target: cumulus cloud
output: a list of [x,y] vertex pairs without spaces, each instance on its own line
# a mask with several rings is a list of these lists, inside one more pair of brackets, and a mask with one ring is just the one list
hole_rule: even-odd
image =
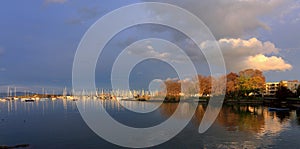
[[[230,38],[232,39],[221,39],[218,41],[224,56],[230,58],[235,58],[239,57],[244,58],[244,57],[253,56],[259,54],[277,54],[279,53],[279,49],[275,47],[276,46],[272,43],[268,41],[266,42],[259,41],[258,39],[254,38],[247,40],[239,39],[241,38],[236,39]],[[201,45],[205,47],[207,43],[204,43]]]
[[[275,46],[273,42],[267,41],[263,42],[255,38],[251,38],[247,40],[242,39],[238,38],[237,39],[231,38],[222,38],[217,41],[219,45],[223,55],[226,65],[227,71],[232,71],[237,72],[248,68],[257,69],[264,71],[284,71],[292,69],[292,65],[288,64],[283,58],[279,56],[281,50]],[[166,59],[178,63],[186,63],[188,58],[197,63],[204,63],[205,59],[204,55],[200,55],[195,52],[199,49],[191,48],[185,49],[186,54],[190,57],[186,57],[181,53],[171,47],[164,45],[158,45],[149,41],[140,43],[135,47],[128,50],[128,54],[146,57],[150,56],[159,59]],[[199,47],[202,49],[210,50],[211,45],[216,43],[213,41],[204,41]]]
[[62,4],[67,2],[67,0],[45,0],[45,3],[48,4],[53,3],[57,3]]
[[[239,38],[245,35],[252,35],[256,33],[257,29],[264,29],[269,30],[270,28],[268,24],[262,21],[261,17],[271,16],[279,12],[276,12],[277,8],[285,6],[291,4],[292,0],[237,0],[184,0],[166,0],[162,2],[164,2],[177,5],[184,8],[198,16],[211,30],[217,39],[224,38]],[[165,19],[169,19],[170,21],[179,22],[178,18],[171,18],[166,14],[164,10],[152,10],[152,11]],[[194,27],[190,29],[195,29]]]
[[[272,42],[267,41],[263,42],[255,38],[252,38],[248,40],[239,39],[235,39],[231,38],[232,39],[220,39],[218,42],[222,51],[226,65],[228,71],[235,71],[235,72],[246,69],[250,68],[257,69],[264,71],[270,71],[275,70],[280,71],[284,71],[292,69],[292,66],[286,62],[283,58],[274,55],[278,55],[280,51]],[[212,44],[211,40],[206,42],[202,43],[201,47],[203,48],[207,47]]]
[[265,56],[265,55],[260,54],[255,56],[250,56],[246,61],[247,66],[245,67],[254,68],[265,71],[274,70],[288,70],[292,69],[292,66],[284,61],[281,57],[272,56],[270,57]]

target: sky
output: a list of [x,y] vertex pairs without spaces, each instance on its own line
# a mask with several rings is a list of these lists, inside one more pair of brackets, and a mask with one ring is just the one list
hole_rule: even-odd
[[[0,89],[4,90],[9,86],[15,86],[21,89],[32,88],[53,88],[72,87],[72,67],[75,54],[80,41],[87,30],[100,18],[111,11],[130,4],[151,1],[145,0],[133,0],[129,1],[119,0],[88,0],[84,1],[74,0],[44,0],[28,1],[2,0],[0,8]],[[228,72],[236,72],[249,68],[259,69],[263,71],[268,81],[293,80],[300,80],[300,68],[298,67],[300,52],[300,2],[295,0],[186,0],[159,0],[155,2],[168,3],[179,6],[191,12],[201,19],[209,28],[218,42],[222,51]],[[136,41],[148,38],[161,38],[172,42],[186,50],[187,55],[194,56],[193,61],[199,73],[207,74],[208,68],[203,56],[192,55],[196,47],[185,35],[164,26],[155,25],[140,25],[126,29],[114,37],[106,46],[98,60],[96,71],[96,83],[99,88],[109,88],[111,68],[115,60],[125,47]],[[148,60],[136,66],[131,73],[130,79],[136,88],[142,88],[153,79],[158,78],[164,79],[178,77],[170,65],[156,60]],[[162,56],[180,61],[185,60],[169,51],[160,51],[156,49],[149,43],[140,49],[132,49],[131,54],[142,55]],[[144,9],[137,13],[146,13],[150,11],[155,13],[162,18],[177,22],[180,18],[171,18],[164,12],[160,10],[148,10]],[[202,44],[203,48],[208,47],[212,44],[208,41]],[[191,25],[190,29],[196,31],[196,27]]]

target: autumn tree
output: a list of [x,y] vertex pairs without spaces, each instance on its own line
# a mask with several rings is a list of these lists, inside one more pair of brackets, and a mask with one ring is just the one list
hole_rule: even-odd
[[237,96],[238,89],[237,91],[238,85],[238,76],[239,78],[238,74],[232,72],[226,75],[227,82],[226,85],[226,96],[228,97],[232,97],[230,98]]
[[[225,76],[217,77],[198,75],[192,80],[166,80],[165,82],[166,88],[166,92],[167,96],[180,96],[180,93],[183,92],[193,96],[197,92],[201,96],[210,95],[214,94],[215,95],[224,95],[226,92],[226,96],[233,98],[246,96],[247,98],[251,93],[255,94],[259,94],[263,92],[265,85],[265,78],[262,71],[258,70],[250,69],[246,69],[248,70],[241,71],[237,74],[232,72]],[[185,86],[183,91],[181,91],[181,85]]]
[[258,70],[249,69],[239,72],[238,85],[238,89],[240,93],[241,96],[249,96],[250,93],[258,94],[262,92],[264,88],[265,80],[265,78],[262,72],[263,71]]
[[166,92],[167,96],[176,96],[180,94],[181,90],[181,85],[178,80],[166,80],[165,83],[166,88]]
[[211,90],[212,84],[211,86],[212,82],[212,78],[211,76],[205,77],[207,76],[198,75],[197,78],[198,76],[199,86],[199,95],[201,96],[205,95],[209,95],[211,94]]
[[163,83],[165,83],[166,95],[164,102],[179,102],[180,100],[181,87],[181,83],[177,80],[167,80]]

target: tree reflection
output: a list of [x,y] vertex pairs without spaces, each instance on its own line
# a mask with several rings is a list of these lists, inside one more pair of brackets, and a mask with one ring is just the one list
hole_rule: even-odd
[[[266,134],[276,136],[280,134],[290,124],[288,120],[292,118],[290,112],[270,112],[267,107],[259,105],[224,105],[219,114],[215,122],[216,125],[219,125],[227,131],[231,131],[251,133],[259,136],[263,136]],[[207,106],[206,104],[199,104],[197,107],[191,122],[196,128],[198,128],[205,113]],[[160,112],[163,116],[168,117],[172,116],[178,107],[179,103],[163,103],[160,108]],[[184,107],[180,109],[180,114],[174,118],[183,119],[192,112],[190,107],[190,103],[185,103]],[[298,124],[300,125],[300,109],[296,110]]]
[[290,112],[288,111],[278,111],[272,114],[276,114],[276,117],[278,117],[280,121],[278,122],[282,123],[286,121],[290,118]]
[[258,111],[257,107],[250,107],[249,105],[245,106],[233,105],[232,106],[223,108],[218,117],[217,122],[225,127],[229,131],[238,131],[236,130],[243,131],[250,131],[258,133],[262,131],[263,126],[264,128],[265,121],[264,123],[264,118],[261,112],[258,112]]
[[202,104],[198,106],[195,112],[195,114],[192,120],[192,121],[196,126],[197,128],[199,126],[204,115],[205,111],[207,107],[207,105]]
[[[251,131],[257,133],[262,132],[265,123],[262,108],[255,107],[251,106],[245,106],[234,105],[230,106],[227,106],[223,107],[216,121],[219,124],[223,126],[228,130],[226,131]],[[199,105],[196,110],[194,116],[192,120],[192,123],[197,127],[199,126],[204,115],[207,105],[203,104],[199,104]],[[176,109],[178,104],[170,103],[166,103],[161,106],[160,111],[164,116],[169,117],[174,113]],[[184,118],[186,114],[189,114],[186,112],[193,112],[186,109],[186,111],[182,113],[176,118]]]
[[[264,125],[264,118],[261,112],[259,113],[257,109],[257,107],[241,106],[237,105],[230,105],[232,106],[227,106],[223,107],[216,121],[219,124],[225,127],[227,131],[247,131],[260,132],[263,130],[261,129]],[[195,113],[194,120],[194,125],[195,123],[198,127],[203,117],[205,110],[206,106],[200,105],[197,109]]]
[[160,113],[164,116],[168,118],[169,117],[175,112],[177,108],[179,103],[165,103],[161,105],[159,111],[160,109]]
[[300,125],[300,108],[297,108],[296,112],[298,125]]

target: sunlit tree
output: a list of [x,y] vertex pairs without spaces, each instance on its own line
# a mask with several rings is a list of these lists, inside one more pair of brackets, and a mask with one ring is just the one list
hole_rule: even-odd
[[211,94],[212,82],[212,77],[210,76],[207,77],[207,76],[198,75],[197,78],[198,76],[199,86],[199,95],[201,96],[205,95],[209,95]]
[[249,96],[251,92],[252,93],[255,95],[256,94],[261,94],[259,93],[263,92],[265,83],[265,78],[262,72],[263,71],[258,70],[248,69],[240,72],[239,71],[238,85],[238,89],[241,97],[242,96]]

